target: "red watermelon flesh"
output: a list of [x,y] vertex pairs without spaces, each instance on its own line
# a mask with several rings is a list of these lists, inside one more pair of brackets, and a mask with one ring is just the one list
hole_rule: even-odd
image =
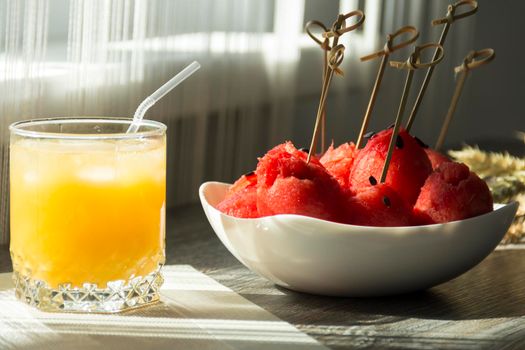
[[430,148],[426,148],[425,151],[431,163],[432,167],[433,171],[434,170],[439,167],[442,163],[447,162],[451,162],[452,160],[445,155],[435,150]]
[[241,218],[256,218],[260,217],[257,208],[257,191],[256,186],[250,186],[236,192],[232,195],[226,198],[218,204],[217,209],[225,214],[236,217]]
[[226,196],[226,198],[234,194],[239,191],[243,190],[247,187],[254,186],[254,188],[257,184],[257,177],[255,173],[256,172],[250,172],[250,173],[242,175],[239,179],[235,181],[235,183],[231,186],[230,187]]
[[332,144],[320,159],[321,163],[326,169],[339,183],[344,189],[350,189],[349,179],[351,168],[357,152],[355,145],[352,141],[348,143],[343,143],[335,149]]
[[[406,203],[410,208],[415,203],[418,197],[420,190],[426,179],[432,171],[432,166],[423,148],[416,139],[411,136],[404,129],[400,129],[396,142],[396,146],[393,152],[385,183],[389,185]],[[359,151],[354,161],[349,182],[356,193],[366,188],[371,186],[370,177],[372,176],[379,181],[381,175],[388,149],[393,129],[391,128],[382,131],[371,138],[363,149]]]
[[489,212],[493,210],[493,201],[491,193],[486,183],[474,173],[470,171],[468,167],[462,163],[450,162],[444,162],[429,176],[424,185],[417,201],[414,207],[414,212],[415,216],[421,224],[441,223],[469,218]]
[[307,154],[296,149],[291,142],[286,142],[275,147],[259,160],[256,171],[258,181],[257,186],[257,205],[260,216],[266,216],[280,214],[298,214],[336,222],[345,222],[345,213],[343,204],[346,199],[337,181],[329,174],[316,157],[312,156],[309,163],[306,162]]
[[348,201],[348,206],[350,223],[355,225],[370,226],[392,227],[397,226],[408,226],[412,224],[412,214],[410,209],[398,195],[389,185],[383,184],[377,184],[377,185],[364,188]]
[[225,198],[217,205],[217,209],[226,214],[229,215],[241,218],[255,218],[260,217],[257,208],[257,178],[254,172],[242,176],[231,186]]

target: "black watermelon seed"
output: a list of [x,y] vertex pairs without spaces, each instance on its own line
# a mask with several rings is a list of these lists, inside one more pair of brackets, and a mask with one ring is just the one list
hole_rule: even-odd
[[299,151],[301,151],[305,153],[309,153],[309,148],[300,148]]
[[401,136],[399,135],[397,135],[396,142],[396,147],[400,149],[402,149],[404,146],[404,142]]
[[417,137],[415,137],[415,138],[419,145],[423,148],[427,148],[430,147],[421,140]]
[[369,139],[373,137],[373,135],[374,137],[376,133],[373,131],[371,131],[363,135],[365,137],[363,138]]
[[374,176],[370,176],[369,179],[370,184],[373,186],[377,185],[377,181],[375,177]]
[[250,172],[246,173],[245,172],[244,176],[249,177],[255,175],[255,172],[253,171]]
[[391,207],[391,203],[390,199],[386,196],[385,197],[384,195],[383,200],[384,205],[390,208]]

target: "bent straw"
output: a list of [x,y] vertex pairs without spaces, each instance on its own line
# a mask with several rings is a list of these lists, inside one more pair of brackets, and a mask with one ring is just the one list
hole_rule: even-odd
[[140,124],[147,110],[152,107],[155,103],[177,86],[198,70],[202,66],[196,61],[194,61],[171,79],[159,88],[152,94],[142,101],[135,112],[132,122],[126,133],[133,133],[138,131]]

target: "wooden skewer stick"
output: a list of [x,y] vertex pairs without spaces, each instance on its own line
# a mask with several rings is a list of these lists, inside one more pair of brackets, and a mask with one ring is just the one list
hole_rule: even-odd
[[[385,182],[389,166],[392,156],[404,112],[413,76],[415,70],[421,68],[426,68],[439,63],[443,58],[443,49],[441,45],[436,43],[429,43],[415,47],[414,51],[405,62],[400,62],[394,61],[390,62],[390,66],[400,69],[408,69],[407,77],[405,83],[393,130],[387,154],[380,179],[381,184]],[[421,52],[429,48],[435,48],[438,53],[437,57],[432,59],[430,62],[422,63],[420,61]]]
[[[313,20],[306,23],[305,29],[306,33],[320,46],[323,51],[323,59],[322,82],[322,87],[324,84],[324,80],[327,73],[328,65],[328,54],[331,49],[329,41],[329,38],[325,37],[320,39],[313,33],[312,29],[315,27],[319,27],[324,34],[330,30],[321,22],[316,20]],[[321,118],[321,152],[324,152],[325,148],[325,128],[326,110],[327,109],[323,108]]]
[[[471,0],[462,0],[452,5],[448,5],[446,17],[432,21],[432,26],[443,24],[445,24],[438,43],[443,46],[451,25],[454,21],[476,14],[478,7],[477,1]],[[428,69],[419,92],[411,112],[405,130],[410,131],[423,98],[433,73],[435,66],[430,66]],[[457,9],[464,6],[467,6],[471,9],[462,13],[456,14]],[[432,59],[435,60],[438,54],[438,50],[436,50]]]
[[326,135],[326,107],[324,104],[321,116],[321,153],[322,155],[325,151],[326,147],[326,139],[325,141]]
[[489,48],[477,51],[471,51],[465,58],[462,64],[454,69],[455,73],[460,75],[456,84],[455,90],[446,116],[437,141],[435,147],[436,151],[442,148],[447,132],[458,102],[467,77],[471,69],[475,68],[492,61],[495,57],[495,51]]
[[345,47],[340,44],[331,49],[328,61],[329,62],[327,72],[324,79],[323,78],[323,83],[320,100],[315,123],[314,130],[307,159],[307,163],[309,163],[311,156],[316,148],[317,146],[317,137],[323,109],[325,108],[326,99],[329,86],[331,82],[334,72],[337,72],[342,75],[342,71],[338,67],[341,63],[344,57],[344,53]]
[[[363,23],[365,19],[364,13],[360,10],[355,10],[345,14],[339,14],[330,31],[325,31],[322,36],[327,39],[333,38],[332,47],[338,46],[339,37],[346,33],[350,32],[360,27]],[[325,139],[326,109],[323,105],[323,111],[321,117],[321,152],[324,153],[325,149]],[[353,25],[347,26],[346,20],[358,15],[359,19]],[[327,60],[329,55],[325,51],[325,59]],[[325,77],[327,76],[327,72],[325,70]],[[328,69],[328,65],[324,66]],[[342,71],[340,71],[340,75],[342,75]]]
[[[325,31],[322,35],[324,39],[332,40],[332,45],[327,44],[329,48],[331,46],[330,52],[327,57],[327,68],[324,75],[319,107],[318,110],[313,134],[307,159],[307,163],[309,163],[312,153],[314,153],[317,146],[317,140],[319,132],[319,126],[322,120],[324,123],[323,112],[325,108],[326,97],[331,80],[333,76],[334,72],[343,76],[343,72],[339,67],[344,57],[344,46],[339,44],[338,43],[339,37],[345,33],[352,31],[359,27],[363,24],[365,17],[364,13],[358,9],[345,14],[340,14],[337,19],[333,24],[331,30]],[[355,16],[359,16],[359,18],[355,24],[348,26],[346,24],[346,20]],[[314,36],[309,34],[318,44],[323,42]],[[321,24],[321,22],[316,22]]]
[[[383,49],[372,54],[359,58],[363,62],[378,57],[382,57],[377,76],[363,120],[356,144],[356,148],[359,149],[363,140],[363,136],[366,132],[368,125],[370,116],[374,106],[379,88],[381,84],[386,64],[389,58],[390,54],[397,50],[407,46],[416,41],[419,36],[419,33],[415,27],[411,26],[404,26],[392,34],[387,35],[387,41],[385,44]],[[412,33],[411,37],[397,45],[393,45],[394,39],[405,33]]]

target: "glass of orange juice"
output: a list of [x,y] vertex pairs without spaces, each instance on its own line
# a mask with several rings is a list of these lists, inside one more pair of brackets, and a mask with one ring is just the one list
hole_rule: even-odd
[[16,297],[44,311],[95,312],[116,312],[159,301],[159,289],[163,282],[160,269],[165,259],[166,126],[158,122],[143,120],[137,133],[125,133],[133,120],[129,119],[94,117],[90,118],[61,118],[41,119],[18,122],[11,125],[10,156],[10,246]]

